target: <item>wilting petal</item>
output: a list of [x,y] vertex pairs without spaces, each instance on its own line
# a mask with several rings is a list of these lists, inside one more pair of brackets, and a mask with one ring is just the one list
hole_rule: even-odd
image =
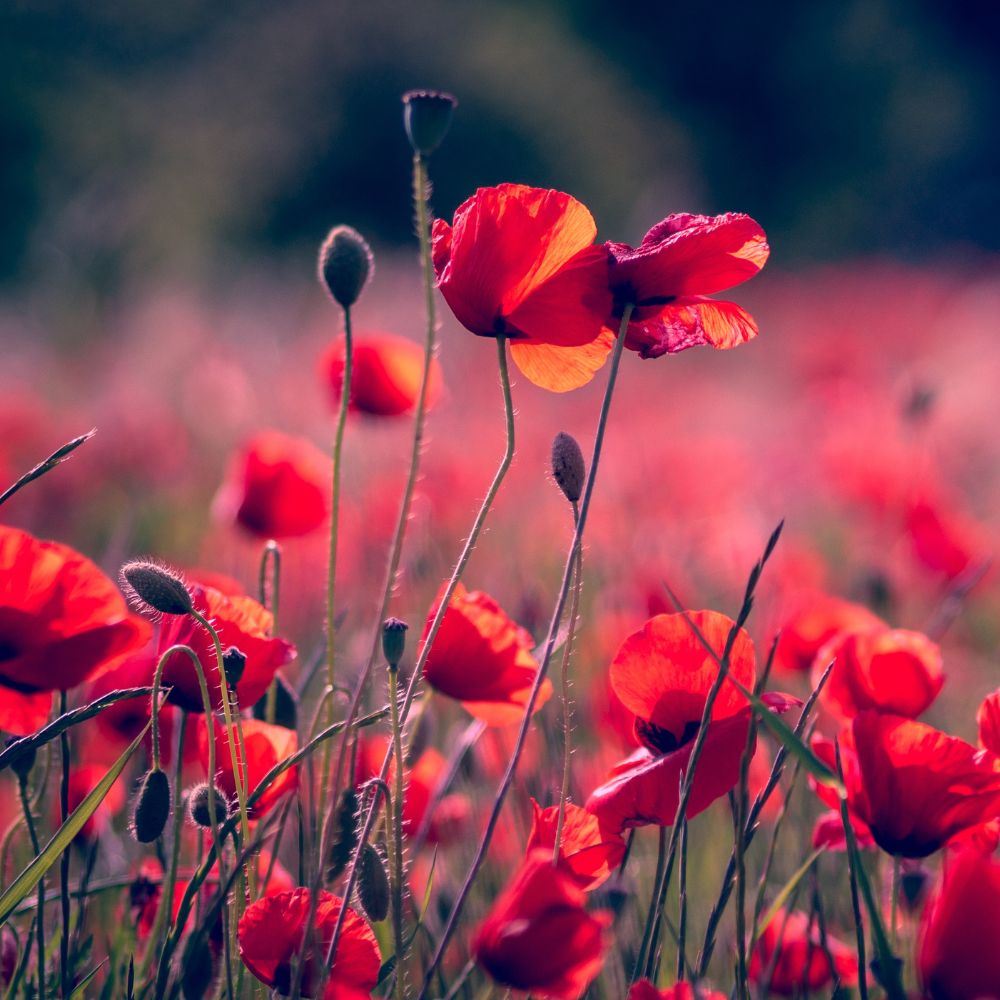
[[695,346],[707,345],[720,349],[729,349],[753,339],[758,334],[758,327],[752,316],[735,303],[698,297],[678,298],[647,317],[642,315],[628,325],[626,347],[648,359],[679,352]]

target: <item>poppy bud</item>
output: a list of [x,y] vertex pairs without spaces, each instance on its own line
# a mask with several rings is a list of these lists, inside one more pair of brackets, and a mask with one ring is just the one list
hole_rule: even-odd
[[320,249],[319,262],[319,277],[335,301],[346,309],[356,302],[374,270],[373,255],[367,243],[355,229],[344,224],[332,229]]
[[119,573],[125,590],[139,601],[162,614],[180,615],[192,614],[193,605],[191,596],[178,574],[172,570],[148,560],[135,560],[125,564]]
[[390,896],[390,887],[383,860],[379,852],[370,843],[364,843],[358,862],[357,899],[371,922],[380,922],[388,916]]
[[[34,747],[29,747],[14,756],[11,760],[9,765],[21,782],[26,781],[35,762],[36,758],[36,751]],[[14,737],[7,740],[8,746],[18,741],[19,737]]]
[[451,94],[435,91],[413,90],[404,94],[402,98],[404,105],[404,126],[411,145],[416,153],[427,155],[436,150],[446,136],[457,101]]
[[580,499],[583,489],[586,473],[585,461],[579,445],[572,436],[564,432],[559,432],[553,440],[551,461],[552,465],[552,475],[562,492],[571,503],[575,503]]
[[132,832],[139,843],[151,843],[161,835],[170,813],[170,786],[167,774],[161,768],[154,768],[144,775],[136,801],[133,817]]
[[243,675],[247,659],[246,655],[236,646],[230,646],[223,651],[222,658],[223,667],[228,685],[236,687]]
[[183,955],[181,979],[182,994],[185,1000],[199,1000],[210,995],[212,985],[215,979],[215,970],[211,950],[203,934],[191,934]]
[[358,843],[358,812],[359,801],[354,788],[347,788],[341,794],[337,812],[337,830],[331,853],[331,861],[327,879],[331,881],[344,871]]
[[[297,729],[297,719],[298,709],[296,696],[288,683],[280,673],[276,673],[274,678],[276,699],[275,705],[274,724],[281,727],[293,730]],[[254,718],[263,721],[267,721],[267,713],[269,693],[265,693],[254,705],[252,712]]]
[[212,824],[209,806],[209,795],[214,794],[215,813],[217,822],[221,822],[227,817],[229,810],[229,802],[217,786],[204,782],[196,785],[190,790],[187,803],[188,813],[191,820],[195,825],[205,828],[211,828]]
[[390,669],[395,670],[401,660],[405,647],[405,634],[409,625],[397,618],[389,618],[383,623],[382,634],[382,642],[383,652]]
[[927,868],[918,865],[901,872],[899,885],[901,906],[910,914],[918,913],[925,900],[930,886],[931,874]]

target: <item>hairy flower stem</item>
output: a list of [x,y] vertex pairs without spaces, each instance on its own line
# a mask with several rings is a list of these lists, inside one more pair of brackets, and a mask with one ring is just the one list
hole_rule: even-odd
[[[259,598],[261,605],[268,609],[272,615],[271,636],[277,635],[278,621],[280,591],[281,549],[277,542],[271,538],[264,546],[259,569]],[[275,721],[277,706],[278,678],[277,673],[267,688],[265,707],[265,721],[272,725]]]
[[[37,909],[36,920],[37,942],[38,994],[38,1000],[45,1000],[45,949],[44,908],[45,894],[43,876],[38,883]],[[36,857],[41,853],[27,788],[27,777],[19,774],[18,779],[19,794],[23,811],[25,823],[33,851]]]
[[399,715],[398,692],[398,665],[390,665],[388,690],[391,724],[396,763],[393,792],[391,799],[391,829],[387,833],[387,839],[391,838],[393,843],[392,900],[392,918],[395,958],[395,975],[394,996],[397,1000],[403,1000],[405,993],[405,983],[403,921],[404,873],[403,854],[404,758],[402,750],[402,736]]
[[[501,335],[497,337],[498,363],[505,415],[506,441],[505,451],[497,471],[477,514],[464,546],[442,595],[409,681],[400,712],[400,727],[405,725],[426,662],[451,599],[474,549],[481,531],[512,461],[515,447],[515,423],[506,352],[506,337]],[[330,968],[342,928],[346,909],[341,909],[320,975],[325,980]],[[363,842],[370,834],[376,815],[374,804],[368,808],[358,838]],[[357,854],[350,867],[343,898],[349,899],[356,883],[358,869]],[[379,777],[385,782],[394,756],[394,750],[391,743],[385,755]],[[328,815],[327,822],[333,822]]]
[[[366,685],[377,660],[381,641],[381,626],[388,614],[397,577],[416,484],[418,477],[425,435],[431,373],[436,343],[436,306],[434,273],[431,259],[429,185],[425,161],[415,153],[413,165],[413,195],[425,300],[426,323],[422,374],[415,411],[408,476],[404,487],[388,557],[386,574],[380,604],[372,631],[373,641],[367,661],[355,684],[346,717],[346,728],[340,745],[334,781],[332,803],[338,802],[343,779],[346,750],[351,741],[352,726],[357,715]],[[325,857],[326,839],[329,827],[324,823],[320,858]]]
[[433,958],[426,972],[420,997],[426,996],[435,971],[442,959],[474,881],[484,860],[507,795],[519,763],[539,692],[547,674],[569,593],[573,571],[581,545],[597,475],[612,400],[633,305],[628,303],[624,309],[619,330],[611,355],[609,376],[599,416],[593,452],[574,534],[566,562],[543,653],[508,767],[496,794],[491,812],[478,849],[439,941]]
[[[60,980],[62,997],[69,997],[71,990],[70,972],[71,906],[69,891],[70,851],[67,847],[60,856],[60,893],[62,924],[62,933],[60,939]],[[64,730],[60,737],[61,762],[60,801],[60,822],[65,824],[69,815],[69,792],[71,761],[68,732]],[[59,692],[59,713],[62,717],[68,711],[67,695],[65,690]]]
[[[841,797],[840,802],[840,813],[847,843],[848,870],[856,935],[858,971],[858,987],[861,1000],[868,1000],[866,951],[865,932],[859,895],[858,874],[856,870],[856,861],[860,860],[856,847],[853,829],[849,816],[846,797]],[[834,745],[837,773],[840,780],[844,781],[839,741],[835,741]]]
[[[326,657],[327,687],[332,690],[335,686],[336,648],[336,577],[339,528],[341,472],[343,444],[351,393],[353,366],[353,332],[350,306],[344,306],[344,365],[340,402],[332,452],[332,481],[327,594],[327,624]],[[324,750],[319,793],[319,806],[316,819],[317,827],[325,813],[332,763],[332,744],[327,744]],[[333,725],[335,704],[332,699],[328,705],[327,725]],[[323,867],[322,853],[317,860],[317,870],[321,872]]]
[[[569,792],[572,743],[572,708],[569,689],[569,669],[578,616],[582,584],[583,550],[581,545],[577,551],[574,573],[574,587],[567,627],[568,631],[561,664],[561,690],[563,733],[564,735],[562,780],[558,807],[557,826],[553,849],[553,865],[558,864],[568,796]],[[574,525],[579,523],[579,506],[577,501],[573,501],[572,506]]]

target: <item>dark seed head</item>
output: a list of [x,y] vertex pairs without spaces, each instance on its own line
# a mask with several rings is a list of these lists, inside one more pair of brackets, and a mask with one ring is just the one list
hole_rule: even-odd
[[380,922],[388,916],[390,897],[390,886],[383,859],[378,850],[367,842],[362,848],[358,863],[357,894],[358,900],[371,922]]
[[168,776],[162,769],[155,768],[144,775],[136,801],[133,817],[132,832],[139,843],[151,843],[160,836],[168,820],[170,811],[170,786]]
[[415,152],[426,156],[436,150],[446,136],[457,101],[451,94],[435,91],[413,90],[403,94],[404,112],[404,124],[409,141]]
[[382,636],[383,653],[390,668],[396,668],[402,658],[405,648],[405,634],[408,628],[406,623],[397,618],[389,618],[383,623]]
[[554,438],[552,448],[552,475],[562,492],[571,503],[577,502],[582,494],[586,473],[585,461],[579,445],[572,436],[564,432],[559,432]]
[[321,247],[319,257],[319,277],[335,301],[346,310],[356,302],[374,270],[374,260],[369,246],[360,234],[350,226],[340,225],[332,229]]
[[190,614],[193,610],[192,598],[180,577],[175,571],[148,560],[135,560],[125,564],[119,573],[124,588],[129,595],[156,611],[164,614],[181,615]]
[[242,678],[247,660],[246,656],[241,650],[234,646],[230,646],[223,651],[222,658],[227,684],[231,686],[236,686]]

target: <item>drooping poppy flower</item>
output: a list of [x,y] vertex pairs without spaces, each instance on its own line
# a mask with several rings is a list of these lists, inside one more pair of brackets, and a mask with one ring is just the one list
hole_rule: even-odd
[[817,921],[813,921],[811,926],[807,914],[797,911],[789,912],[779,909],[761,934],[750,958],[748,977],[753,982],[759,984],[773,965],[773,973],[770,980],[770,992],[783,996],[793,996],[801,992],[812,992],[821,990],[832,983],[835,976],[842,986],[852,986],[858,983],[857,959],[853,950],[828,932],[825,951]]
[[56,542],[41,541],[18,529],[0,525],[0,730],[19,735],[28,735],[47,723],[54,690],[68,690],[97,675],[144,646],[152,632],[147,622],[131,614],[119,589],[89,560],[71,548]]
[[[353,341],[350,409],[355,412],[382,417],[399,416],[412,411],[418,402],[424,362],[424,351],[420,345],[406,338],[389,334],[368,334]],[[321,367],[335,403],[339,403],[344,378],[344,340],[340,339],[332,344],[322,358]],[[428,387],[428,407],[433,406],[441,395],[442,379],[440,366],[435,357],[432,361]]]
[[[893,715],[864,710],[855,717],[850,728],[839,736],[849,812],[868,826],[877,844],[886,852],[908,858],[923,858],[935,852],[956,836],[1000,816],[1000,759],[925,724]],[[834,766],[833,746],[823,741],[814,741],[814,751],[827,765]],[[828,801],[829,791],[817,789],[817,793]]]
[[[510,618],[491,596],[479,591],[468,591],[459,583],[453,594],[423,668],[425,679],[434,689],[461,702],[466,710],[489,725],[505,725],[521,721],[539,666],[531,653],[533,646],[531,636]],[[550,698],[552,690],[551,682],[547,678],[541,686],[535,706],[536,711]],[[429,612],[421,643],[425,642],[442,596],[440,591],[437,600]]]
[[980,745],[995,754],[1000,755],[1000,689],[986,696],[977,711],[977,720]]
[[[634,732],[642,747],[611,771],[608,780],[591,794],[585,807],[615,831],[646,824],[671,825],[677,812],[680,777],[686,771],[709,693],[720,670],[715,659],[705,650],[683,614],[657,615],[624,641],[610,667],[611,685],[626,708],[635,714]],[[717,695],[688,805],[688,817],[696,815],[736,784],[751,717],[745,698],[728,678]],[[753,642],[742,629],[733,643],[729,663],[730,676],[751,689],[756,678]],[[726,616],[712,611],[693,612],[689,616],[720,658],[734,623]]]
[[497,900],[474,936],[472,949],[477,961],[497,983],[538,997],[574,1000],[582,995],[601,969],[611,913],[604,911],[588,914],[585,909],[586,895],[571,875],[552,865],[551,851],[541,849],[531,852]]
[[692,985],[684,981],[678,982],[675,986],[662,990],[657,989],[649,980],[640,980],[633,984],[628,994],[627,1000],[726,1000],[725,994],[700,987],[696,993]]
[[927,1000],[1000,1000],[1000,864],[976,851],[964,851],[948,860],[943,869],[940,886],[924,912],[917,952],[920,977]]
[[671,215],[650,229],[637,249],[622,243],[607,242],[611,265],[610,280],[618,316],[628,302],[636,306],[629,324],[625,346],[648,359],[706,344],[721,349],[734,347],[755,337],[759,329],[750,314],[733,303],[705,297],[751,279],[764,265],[770,252],[763,229],[747,215],[732,213],[712,217],[682,213]]
[[[626,846],[619,832],[605,829],[598,817],[577,805],[567,801],[560,845],[560,866],[572,876],[585,891],[591,891],[605,882],[622,860]],[[542,848],[552,855],[558,823],[558,806],[552,806],[544,809],[532,798],[532,825],[525,853],[530,854],[536,849]]]
[[607,250],[593,245],[597,228],[589,211],[578,201],[562,192],[504,183],[496,187],[481,188],[456,210],[452,224],[435,219],[433,230],[433,261],[440,291],[460,323],[476,335],[487,337],[508,336],[514,364],[535,384],[554,391],[567,391],[587,383],[603,364],[613,344],[614,334],[606,325],[613,304],[607,282]]
[[821,648],[816,657],[812,681],[816,685],[831,660],[833,667],[821,696],[822,702],[841,718],[848,719],[867,709],[913,718],[923,713],[938,695],[944,682],[940,648],[922,633],[882,627],[851,633],[840,633]]
[[[799,602],[795,611],[782,623],[774,662],[776,668],[799,672],[810,671],[820,649],[840,632],[855,632],[885,626],[881,619],[862,605],[821,593],[813,593],[806,599]],[[824,669],[829,660],[822,664]]]
[[[228,597],[216,590],[195,585],[189,588],[195,608],[212,623],[219,635],[223,650],[233,645],[247,657],[243,673],[235,687],[241,707],[251,706],[265,693],[276,671],[295,658],[295,648],[284,639],[270,637],[273,620],[272,614],[251,597]],[[195,651],[204,672],[213,705],[218,711],[222,706],[215,645],[209,633],[197,622],[188,616],[168,615],[161,623],[157,646],[160,655],[175,644],[188,645]],[[175,653],[165,663],[162,676],[163,684],[171,686],[170,700],[187,711],[203,712],[203,702],[197,673],[187,654]]]
[[[236,740],[237,759],[241,764],[245,786],[248,794],[254,790],[260,781],[275,765],[291,756],[297,749],[297,736],[294,730],[255,719],[242,719],[243,744]],[[216,782],[231,802],[236,800],[236,789],[229,742],[225,727],[215,718],[214,723],[215,736]],[[266,814],[288,793],[298,786],[297,767],[292,766],[271,783],[249,812],[249,819],[258,819]],[[202,760],[207,762],[208,732],[206,721],[204,715],[199,721],[199,744]],[[240,754],[245,746],[245,764]]]
[[233,520],[246,530],[261,538],[289,538],[308,534],[324,524],[329,510],[330,459],[309,441],[271,430],[260,433],[247,443],[233,459],[212,508],[222,520]]
[[[313,953],[301,954],[310,905],[310,891],[299,887],[287,892],[267,895],[250,905],[238,923],[239,954],[248,969],[257,979],[286,996],[291,992],[293,958],[306,963],[302,976],[302,997],[314,998],[319,978]],[[374,933],[366,922],[352,909],[348,907],[323,1000],[354,1000],[358,997],[368,997],[377,983],[380,964],[380,953]],[[325,956],[343,903],[341,899],[322,890],[316,910],[314,932],[320,952]]]

